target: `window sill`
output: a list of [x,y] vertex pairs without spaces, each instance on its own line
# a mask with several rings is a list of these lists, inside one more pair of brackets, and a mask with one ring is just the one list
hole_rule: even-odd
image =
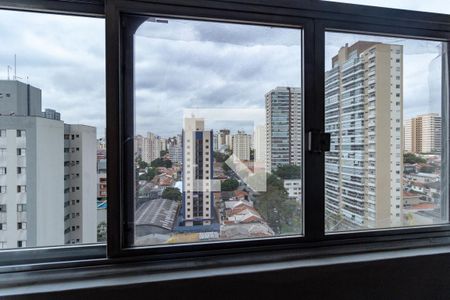
[[169,261],[139,262],[121,262],[113,263],[107,260],[96,260],[100,265],[95,266],[73,267],[54,269],[16,272],[0,274],[0,292],[1,296],[26,295],[112,287],[118,288],[132,285],[147,284],[184,280],[241,275],[282,271],[297,271],[343,265],[355,265],[363,263],[378,262],[411,258],[417,259],[421,257],[445,255],[450,255],[450,246],[436,246],[406,249],[377,251],[348,254],[335,254],[343,251],[342,246],[337,247],[328,247],[325,252],[320,249],[306,253],[299,254],[300,250],[289,250],[241,255],[214,256],[194,259],[177,259]]

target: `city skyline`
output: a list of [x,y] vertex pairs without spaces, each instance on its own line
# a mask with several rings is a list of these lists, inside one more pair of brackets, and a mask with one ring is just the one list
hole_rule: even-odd
[[[263,107],[264,91],[269,89],[270,78],[298,78],[293,82],[279,82],[285,86],[301,86],[300,67],[301,30],[229,24],[203,24],[199,22],[187,22],[170,20],[170,24],[147,22],[138,29],[137,40],[148,40],[140,46],[158,55],[147,56],[137,55],[137,71],[150,75],[144,80],[137,80],[137,102],[142,104],[136,115],[137,133],[143,133],[154,124],[161,124],[160,120],[166,119],[169,110],[173,119],[181,119],[181,108],[206,107],[210,104],[223,107],[236,106],[235,99],[245,99],[237,102],[244,107]],[[43,108],[52,108],[63,113],[64,121],[74,124],[85,124],[97,127],[98,137],[103,137],[105,125],[104,46],[94,42],[104,36],[104,20],[87,18],[20,12],[2,11],[0,21],[0,32],[5,43],[12,46],[0,49],[0,77],[7,80],[7,65],[14,67],[14,55],[17,54],[17,76],[23,81],[43,89]],[[433,92],[439,83],[433,79],[439,73],[437,69],[432,73],[428,70],[437,64],[438,50],[432,46],[435,42],[391,38],[412,45],[405,47],[405,119],[423,112],[433,112],[433,103],[424,103],[423,99],[437,99]],[[193,81],[199,73],[213,75],[205,78],[210,88],[209,93],[193,94]],[[342,45],[331,33],[327,33],[327,58]],[[152,129],[162,135],[176,135],[175,124],[159,129]],[[177,87],[177,97],[173,97],[163,90],[170,83]],[[24,21],[11,28],[7,25],[23,14],[28,14]],[[208,47],[200,52],[206,56],[199,61],[193,54],[202,44]],[[66,37],[63,31],[74,26],[81,29]],[[192,71],[191,75],[178,77],[190,79],[183,83],[171,74],[186,74]],[[428,81],[418,80],[418,74],[429,74]],[[347,34],[351,40],[363,39],[361,35]],[[153,35],[148,33],[152,26],[159,26]],[[371,37],[371,40],[389,41],[384,37]],[[224,70],[229,76],[219,76],[218,70]],[[177,50],[186,45],[190,45],[185,52]],[[251,95],[243,95],[243,90],[252,90]],[[154,74],[148,74],[149,68],[159,71]],[[293,74],[280,76],[279,70]],[[174,107],[175,111],[165,109],[168,104]],[[33,61],[29,56],[29,49],[33,49]],[[75,68],[87,71],[83,72],[71,72]],[[245,129],[242,125],[236,124],[235,129]],[[45,30],[52,23],[52,31]],[[11,79],[15,70],[10,70]],[[282,66],[276,63],[286,61]],[[229,61],[235,61],[230,67]]]

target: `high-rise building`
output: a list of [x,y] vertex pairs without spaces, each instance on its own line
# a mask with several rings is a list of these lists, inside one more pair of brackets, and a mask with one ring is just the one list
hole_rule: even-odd
[[182,162],[182,150],[183,152],[182,145],[182,135],[178,135],[174,138],[170,139],[170,141],[168,144],[168,149],[170,160],[174,163],[181,164]]
[[41,109],[41,90],[30,85],[14,80],[0,80],[0,87],[0,222],[1,226],[0,235],[0,248],[8,248],[59,245],[64,244],[64,165],[64,122],[54,118],[44,118]]
[[332,58],[332,69],[326,72],[325,91],[325,130],[331,134],[331,151],[326,153],[325,171],[326,207],[327,219],[334,219],[333,226],[330,230],[385,227],[401,225],[402,169],[402,103],[403,51],[402,46],[360,41],[350,46],[346,45],[340,49],[338,54]]
[[441,117],[436,113],[431,113],[427,114],[419,115],[413,118],[406,120],[404,124],[404,143],[405,151],[416,153],[440,153],[441,149]]
[[80,125],[64,124],[64,181],[65,203],[64,207],[65,235],[65,244],[86,243],[93,243],[97,242],[97,208],[96,204],[97,196],[97,180],[96,176],[97,172],[96,168],[97,164],[97,151],[96,128],[84,125]]
[[213,155],[212,146],[213,132],[204,129],[204,120],[199,118],[185,118],[184,122],[183,137],[183,198],[182,215],[184,219],[184,226],[203,225],[211,225],[214,219],[214,212],[212,188],[213,164]]
[[266,129],[265,125],[259,125],[255,127],[254,136],[254,142],[255,156],[254,161],[264,163],[264,166],[266,166],[265,162],[266,160]]
[[232,135],[233,143],[232,141],[233,147],[233,154],[238,158],[243,161],[249,161],[250,159],[251,136],[242,131],[238,131],[237,134]]
[[266,122],[266,169],[270,172],[276,170],[279,166],[286,165],[301,165],[302,150],[302,128],[301,124],[302,120],[301,101],[302,103],[301,89],[294,87],[278,87],[268,92],[265,96]]
[[147,163],[150,163],[156,159],[160,157],[161,145],[161,143],[158,136],[150,132],[148,132],[146,137],[143,138],[142,153],[142,160]]
[[231,139],[230,130],[228,129],[221,129],[220,131],[219,129],[218,142],[218,147],[219,149],[223,147],[225,144],[228,149],[232,149],[232,143]]

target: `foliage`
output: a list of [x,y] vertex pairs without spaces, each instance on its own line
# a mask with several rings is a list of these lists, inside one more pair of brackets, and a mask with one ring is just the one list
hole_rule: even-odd
[[300,166],[294,165],[284,165],[278,167],[274,174],[283,179],[300,179],[301,174],[301,170]]
[[255,201],[255,207],[275,233],[277,234],[298,233],[301,225],[301,212],[299,203],[294,199],[290,199],[286,190],[284,189],[282,180],[277,176],[272,174],[267,176],[267,191],[258,195]]
[[139,177],[139,180],[143,180],[150,181],[157,175],[157,173],[156,169],[149,167],[143,175],[142,173]]
[[232,191],[236,190],[239,186],[239,182],[235,179],[226,179],[225,181],[221,183],[221,190],[224,191]]
[[105,242],[106,240],[107,226],[106,222],[100,222],[97,227],[97,242]]
[[166,150],[161,150],[160,153],[160,157],[164,157],[167,153],[168,155],[168,151]]
[[139,169],[146,169],[148,167],[148,163],[147,163],[144,161],[139,157],[138,158],[136,161],[137,164]]
[[172,162],[169,160],[165,160],[161,158],[157,158],[151,162],[151,167],[155,168],[159,167],[163,167],[170,168],[172,167]]
[[162,196],[162,198],[172,200],[181,201],[182,197],[182,195],[179,189],[174,187],[168,187],[163,191]]
[[254,161],[255,159],[255,150],[254,149],[250,149],[250,161]]
[[423,158],[414,154],[415,153],[405,153],[403,157],[403,162],[406,163],[410,164],[421,163],[426,163],[426,159]]

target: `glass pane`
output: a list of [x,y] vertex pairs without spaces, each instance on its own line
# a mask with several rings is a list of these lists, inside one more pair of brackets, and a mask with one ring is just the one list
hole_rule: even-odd
[[437,13],[450,14],[450,2],[445,1],[441,0],[429,0],[427,1],[417,0],[363,0],[326,0],[329,1],[356,4],[362,5],[366,5],[390,8],[403,9],[419,11]]
[[269,237],[302,233],[301,203],[302,112],[301,79],[301,30],[293,29],[170,19],[150,18],[140,26],[134,37],[135,51],[135,165],[136,169],[135,216],[135,245],[145,245]]
[[97,205],[98,193],[97,163],[97,138],[104,136],[105,121],[104,46],[104,19],[20,12],[0,10],[0,64],[1,68],[0,89],[0,248],[32,247],[87,243],[97,243],[98,223],[101,233],[106,222],[106,212],[101,205]]
[[447,149],[445,124],[446,114],[442,104],[447,100],[442,92],[443,74],[444,45],[440,42],[328,32],[326,36],[325,127],[331,135],[331,151],[326,154],[325,182],[326,204],[326,230],[329,232],[437,224],[447,222],[447,200],[446,196],[447,178],[440,173],[445,167]]

